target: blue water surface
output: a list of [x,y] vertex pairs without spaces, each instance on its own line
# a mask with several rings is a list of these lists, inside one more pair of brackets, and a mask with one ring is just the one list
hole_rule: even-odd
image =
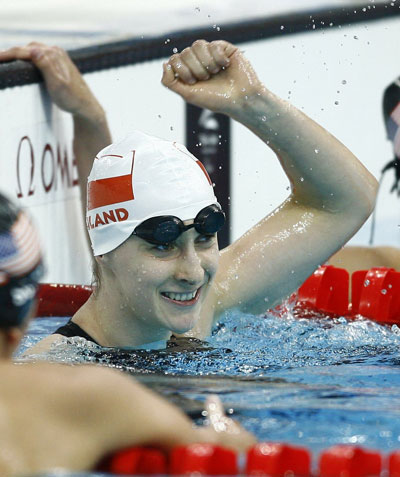
[[[218,394],[230,414],[263,441],[281,441],[308,447],[316,458],[321,450],[338,443],[354,444],[387,452],[400,448],[400,329],[395,325],[387,327],[362,318],[351,321],[342,318],[294,318],[289,306],[281,315],[256,316],[233,312],[225,315],[205,346],[185,351],[167,350],[149,352],[145,351],[105,349],[89,343],[78,337],[54,347],[44,358],[73,363],[87,361],[119,368],[131,374],[181,407],[197,421],[201,421],[202,403],[208,393]],[[34,320],[23,344],[22,351],[65,322],[66,318],[48,318]]]

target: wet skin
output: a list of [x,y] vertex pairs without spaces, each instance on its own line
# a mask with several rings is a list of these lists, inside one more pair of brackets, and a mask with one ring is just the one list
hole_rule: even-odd
[[135,321],[135,326],[143,328],[144,334],[165,335],[169,332],[183,333],[191,329],[199,319],[203,305],[218,267],[219,253],[216,235],[208,236],[198,234],[194,229],[190,229],[179,236],[177,240],[167,245],[154,245],[134,235],[114,251],[102,257],[106,282],[103,289],[107,289],[110,284],[120,304],[121,313],[128,314],[127,318],[130,322]]

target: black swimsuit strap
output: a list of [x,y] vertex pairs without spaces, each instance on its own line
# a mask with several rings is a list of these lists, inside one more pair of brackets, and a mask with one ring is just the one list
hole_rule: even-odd
[[66,337],[81,337],[96,344],[98,344],[95,340],[78,325],[70,320],[64,325],[58,328],[53,334],[59,334]]

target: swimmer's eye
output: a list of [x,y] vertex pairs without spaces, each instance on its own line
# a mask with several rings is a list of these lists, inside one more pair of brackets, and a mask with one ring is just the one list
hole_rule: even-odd
[[174,244],[172,241],[171,243],[163,244],[156,244],[152,246],[153,250],[160,252],[165,252],[172,251],[174,248]]
[[205,235],[202,234],[197,237],[196,242],[206,244],[212,244],[216,238],[216,234],[209,234]]

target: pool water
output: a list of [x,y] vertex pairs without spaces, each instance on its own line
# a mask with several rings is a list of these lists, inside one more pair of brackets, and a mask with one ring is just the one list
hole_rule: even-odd
[[[104,349],[78,338],[73,338],[74,345],[63,343],[54,347],[44,358],[58,361],[77,362],[88,361],[119,368],[131,374],[181,407],[199,423],[202,419],[202,403],[207,394],[214,393],[220,396],[228,412],[263,441],[281,441],[308,447],[316,458],[321,450],[338,443],[354,444],[387,452],[400,448],[400,329],[395,325],[387,327],[362,318],[349,322],[344,317],[334,319],[320,316],[313,319],[294,318],[289,306],[279,317],[275,315],[255,316],[233,312],[226,315],[203,348],[178,351],[174,349],[156,351]],[[21,351],[65,322],[65,318],[42,318],[34,321],[22,346]]]

